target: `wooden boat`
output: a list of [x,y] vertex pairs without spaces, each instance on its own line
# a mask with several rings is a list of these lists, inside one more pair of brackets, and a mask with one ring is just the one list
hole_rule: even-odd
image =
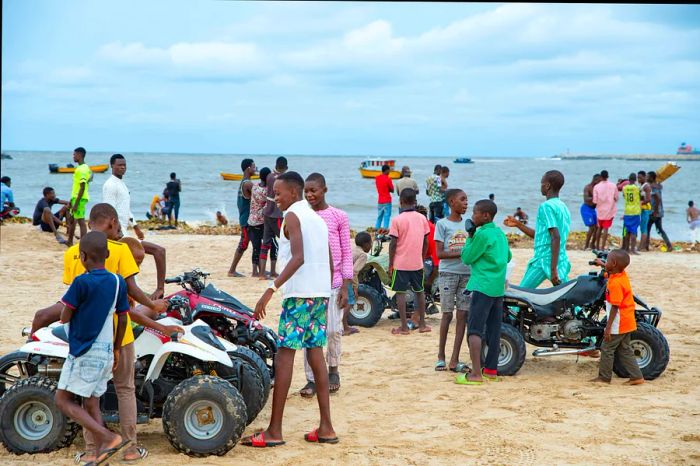
[[669,162],[656,171],[657,177],[657,182],[661,183],[669,178],[678,171],[682,168],[674,162]]
[[[49,164],[49,169],[50,173],[59,174],[63,174],[74,173],[76,167],[69,163],[66,167],[61,167],[56,164]],[[94,173],[102,173],[108,170],[108,164],[101,164],[99,165],[93,165],[89,166],[90,170]]]
[[[233,173],[229,173],[221,172],[220,174],[223,180],[230,181],[239,181],[243,179],[243,174]],[[251,175],[251,179],[260,179],[258,174]]]
[[466,157],[461,157],[463,158],[456,158],[453,162],[453,163],[460,164],[465,164],[474,163],[471,159]]
[[371,159],[366,159],[361,162],[359,170],[362,177],[372,179],[382,174],[381,169],[383,165],[388,165],[390,169],[389,175],[390,179],[399,179],[401,176],[401,172],[394,170],[395,160]]

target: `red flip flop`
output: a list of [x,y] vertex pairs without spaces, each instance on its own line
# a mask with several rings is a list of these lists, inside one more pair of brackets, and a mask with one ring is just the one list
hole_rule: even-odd
[[319,437],[318,433],[318,429],[315,429],[310,432],[304,435],[304,439],[308,442],[313,443],[319,443],[336,444],[340,441],[337,436],[333,438],[323,438]]
[[271,441],[265,440],[265,432],[259,432],[242,440],[241,441],[241,445],[259,448],[268,448],[283,445],[287,442],[283,441]]

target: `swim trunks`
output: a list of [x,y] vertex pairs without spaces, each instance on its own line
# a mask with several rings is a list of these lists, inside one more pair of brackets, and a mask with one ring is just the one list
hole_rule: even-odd
[[625,215],[623,218],[623,223],[625,230],[626,228],[626,233],[636,236],[639,227],[641,222],[641,215]]
[[581,216],[585,225],[588,227],[596,225],[597,221],[597,216],[595,208],[587,205],[588,204],[582,204],[580,210]]
[[280,317],[278,330],[279,346],[296,350],[321,347],[325,346],[327,342],[326,328],[327,324],[327,314],[329,298],[325,297],[309,298],[293,298],[285,298],[282,302],[283,309]]

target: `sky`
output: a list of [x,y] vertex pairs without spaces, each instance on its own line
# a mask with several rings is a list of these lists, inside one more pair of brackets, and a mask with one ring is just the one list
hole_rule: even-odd
[[675,5],[395,3],[181,1],[9,0],[2,1],[2,150],[69,150],[80,145],[89,151],[412,156],[549,156],[568,151],[581,153],[674,153],[681,141],[700,146],[700,5]]

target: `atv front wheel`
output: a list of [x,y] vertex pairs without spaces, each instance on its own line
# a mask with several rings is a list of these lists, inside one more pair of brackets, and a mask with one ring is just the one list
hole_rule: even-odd
[[226,380],[212,376],[196,376],[185,380],[176,386],[167,398],[163,407],[162,423],[165,434],[173,447],[177,450],[191,456],[202,457],[213,455],[223,456],[234,447],[245,429],[247,416],[245,402],[238,390]]
[[264,396],[263,381],[261,375],[255,367],[246,361],[236,358],[235,353],[231,353],[231,358],[233,365],[232,367],[227,367],[221,364],[217,364],[216,371],[219,377],[223,378],[237,388],[246,403],[247,425],[253,422],[264,406]]
[[[526,352],[526,348],[524,339],[520,332],[513,326],[505,323],[501,323],[500,351],[497,370],[499,375],[507,376],[511,376],[517,373],[524,363]],[[482,342],[482,348],[481,361],[484,365],[488,347],[484,339]]]
[[361,283],[358,288],[358,296],[356,296],[356,304],[353,305],[348,316],[348,324],[352,326],[373,327],[380,319],[384,311],[383,299],[380,293],[372,287]]
[[262,381],[263,389],[263,397],[262,406],[264,407],[269,397],[271,386],[271,375],[268,367],[262,357],[256,352],[248,347],[242,346],[237,346],[237,348],[234,352],[230,352],[229,356],[240,359],[250,364],[257,369]]
[[[665,370],[668,364],[670,356],[670,350],[666,339],[662,333],[656,328],[649,324],[644,322],[637,322],[637,329],[632,333],[631,338],[630,345],[636,356],[637,362],[645,380],[653,380],[660,376]],[[624,369],[620,363],[619,358],[616,354],[613,366],[613,370],[615,374],[622,378],[629,378],[630,374]]]
[[10,452],[17,454],[49,452],[69,446],[73,441],[81,427],[68,418],[56,407],[54,400],[57,385],[56,381],[43,377],[32,377],[20,380],[16,384],[8,388],[0,400],[0,440]]

